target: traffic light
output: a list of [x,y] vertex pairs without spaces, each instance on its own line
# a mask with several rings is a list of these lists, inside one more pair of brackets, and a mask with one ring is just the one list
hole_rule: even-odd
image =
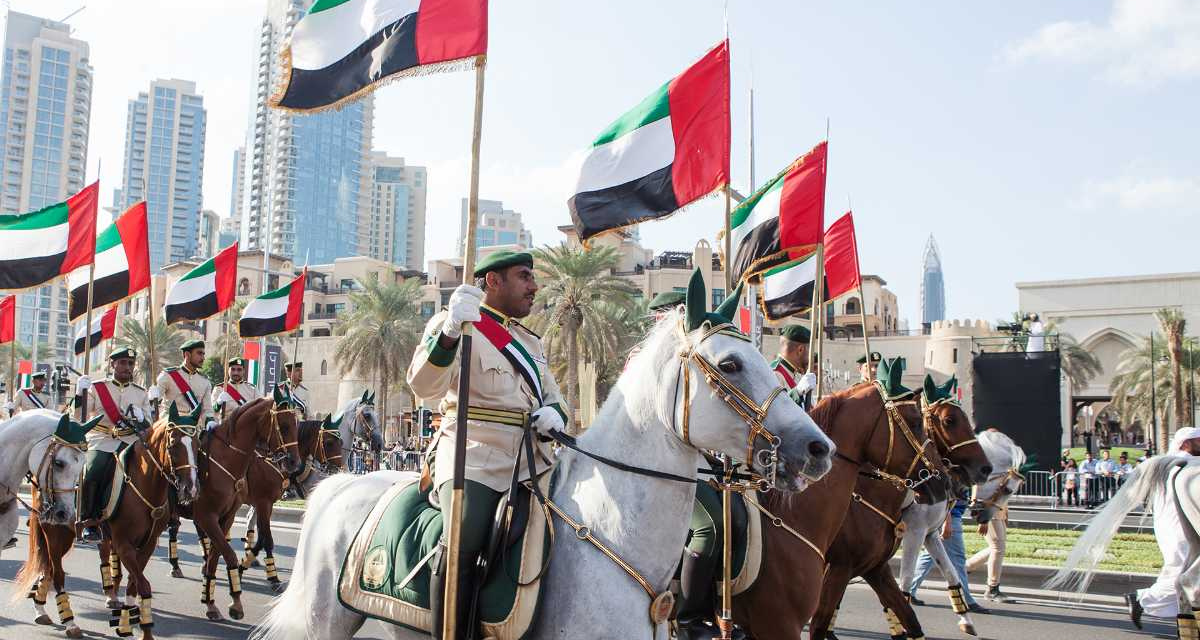
[[429,438],[433,436],[432,422],[433,412],[427,409],[420,409],[420,433],[422,438]]

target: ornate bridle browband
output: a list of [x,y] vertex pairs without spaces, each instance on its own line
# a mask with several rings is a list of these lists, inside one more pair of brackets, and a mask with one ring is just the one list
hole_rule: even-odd
[[[873,383],[883,402],[889,425],[888,446],[883,469],[877,470],[885,477],[891,476],[885,469],[889,468],[895,445],[895,434],[898,429],[915,454],[908,469],[902,477],[890,477],[893,482],[898,480],[910,489],[940,476],[943,466],[940,460],[936,462],[926,454],[926,450],[934,441],[927,436],[924,441],[920,441],[897,408],[902,405],[916,405],[915,401],[907,400],[897,402],[889,398],[882,383],[876,379]],[[921,470],[921,475],[915,482],[911,477],[920,462],[924,462],[925,469]]]

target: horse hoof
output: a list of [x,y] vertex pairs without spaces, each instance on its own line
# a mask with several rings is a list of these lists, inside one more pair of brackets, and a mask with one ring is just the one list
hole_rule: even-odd
[[244,618],[244,612],[231,606],[228,610],[229,615],[231,619],[236,620],[240,620]]
[[220,613],[214,610],[206,611],[206,616],[208,620],[213,621],[219,621],[223,619]]
[[83,637],[83,632],[81,628],[77,627],[72,627],[74,628],[67,629],[65,633],[68,638],[72,638],[77,639]]
[[270,587],[273,593],[277,594],[281,593],[286,589],[282,581],[277,580],[270,582]]
[[960,623],[958,626],[963,633],[969,635],[974,636],[978,635],[973,624]]
[[184,574],[179,567],[173,567],[170,574],[172,578],[185,578]]
[[41,625],[51,625],[52,623],[51,619],[48,615],[44,614],[36,617],[35,619],[35,623]]
[[123,607],[123,604],[117,599],[113,598],[106,599],[105,609],[119,609]]

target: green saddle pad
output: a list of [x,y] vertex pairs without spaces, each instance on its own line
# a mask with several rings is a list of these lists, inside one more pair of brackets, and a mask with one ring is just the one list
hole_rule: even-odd
[[[443,530],[443,513],[429,503],[429,491],[420,491],[417,481],[396,484],[383,495],[356,535],[343,563],[339,583],[339,598],[345,606],[363,615],[427,632],[431,627],[429,586],[437,549]],[[497,638],[520,638],[529,627],[536,609],[538,584],[536,578],[549,551],[550,538],[541,506],[531,506],[523,538],[511,542],[503,551],[505,562],[494,562],[480,593],[479,618],[485,633]]]
[[114,461],[110,463],[111,472],[105,472],[101,469],[94,481],[101,482],[101,490],[97,494],[103,506],[100,520],[108,520],[119,508],[124,494],[126,473],[131,462],[131,452],[133,447],[123,443],[114,454]]
[[[762,558],[761,519],[759,512],[753,507],[752,502],[757,502],[758,496],[754,491],[743,494],[736,494],[731,504],[731,525],[733,547],[731,551],[731,573],[734,583],[734,594],[742,593],[751,587],[758,576]],[[697,502],[706,506],[710,516],[719,524],[722,518],[722,497],[720,491],[705,482],[699,482],[697,489]],[[689,530],[689,540],[693,532]]]

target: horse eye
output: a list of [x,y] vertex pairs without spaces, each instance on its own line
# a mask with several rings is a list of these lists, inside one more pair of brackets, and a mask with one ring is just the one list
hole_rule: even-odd
[[722,372],[731,374],[739,372],[742,370],[742,366],[739,360],[735,358],[729,358],[722,361],[717,365]]
[[1010,495],[1014,492],[1013,491],[1010,487],[1006,486],[1003,489],[1003,493],[1006,495]]
[[65,467],[65,465],[63,461],[59,460],[55,460],[54,462],[55,468],[61,469]]

